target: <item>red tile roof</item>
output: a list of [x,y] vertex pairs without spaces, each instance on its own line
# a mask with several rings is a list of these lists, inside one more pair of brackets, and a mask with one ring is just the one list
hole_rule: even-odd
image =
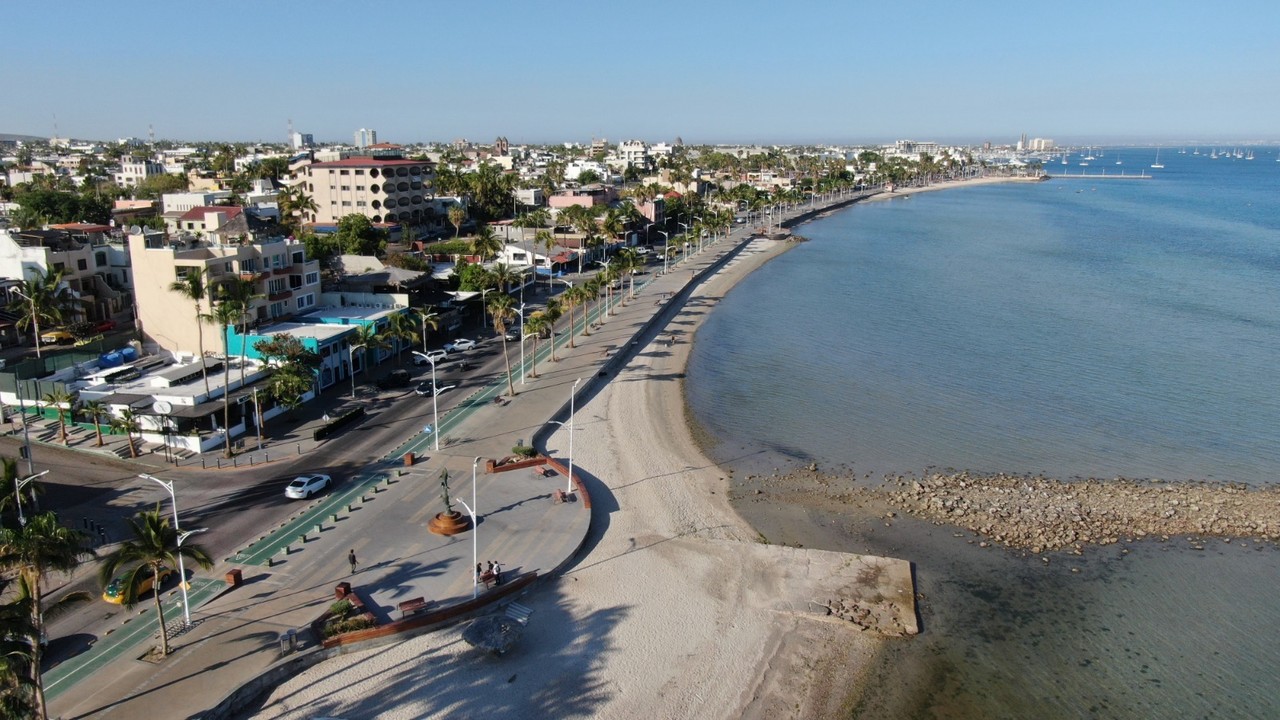
[[380,159],[368,157],[354,157],[336,161],[315,163],[309,166],[316,169],[329,168],[372,167],[418,165],[427,167],[430,163],[428,161],[418,160],[388,159]]
[[206,213],[215,212],[225,213],[228,221],[239,216],[243,213],[243,208],[238,206],[200,206],[191,209],[182,215],[179,220],[204,220]]

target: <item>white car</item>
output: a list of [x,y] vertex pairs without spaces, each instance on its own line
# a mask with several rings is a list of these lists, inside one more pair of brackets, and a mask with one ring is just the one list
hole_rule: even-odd
[[448,354],[445,350],[433,350],[426,353],[414,351],[413,353],[415,357],[414,361],[415,365],[425,365],[431,363],[438,363],[446,358]]
[[468,351],[474,349],[477,345],[476,341],[463,338],[454,341],[445,345],[444,350],[449,353]]
[[308,499],[313,495],[328,489],[331,485],[331,479],[329,475],[323,474],[314,474],[296,477],[285,489],[285,496],[291,499]]

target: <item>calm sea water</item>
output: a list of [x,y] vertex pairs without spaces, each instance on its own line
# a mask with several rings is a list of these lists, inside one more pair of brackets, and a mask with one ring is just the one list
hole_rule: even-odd
[[[780,257],[736,287],[699,331],[686,388],[694,415],[715,439],[713,458],[741,469],[771,468],[802,458],[874,473],[921,471],[930,466],[1074,476],[1218,479],[1256,484],[1280,480],[1280,167],[1274,148],[1254,148],[1253,162],[1163,149],[1153,171],[1155,149],[1104,150],[1087,171],[1156,173],[1148,181],[1059,179],[1037,184],[965,188],[858,206],[797,230],[811,240]],[[900,529],[859,537],[831,532],[828,546],[902,556],[915,561],[926,634],[896,648],[879,671],[881,680],[908,683],[912,703],[877,701],[868,717],[1280,717],[1280,646],[1270,640],[1280,621],[1280,552],[1237,542],[1191,551],[1184,542],[1089,550],[1083,558],[1057,556],[1052,563],[977,548],[948,531],[910,530]],[[1074,154],[1069,167],[1053,163],[1049,171],[1081,172]]]

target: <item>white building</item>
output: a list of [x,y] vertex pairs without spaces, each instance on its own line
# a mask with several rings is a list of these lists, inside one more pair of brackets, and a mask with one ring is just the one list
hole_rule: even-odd
[[121,170],[114,174],[114,182],[121,187],[134,187],[138,185],[148,177],[165,173],[165,166],[148,159],[139,161],[133,160],[124,160],[121,164]]
[[361,128],[354,133],[354,145],[358,148],[362,149],[371,145],[377,144],[377,135],[376,130],[371,129]]
[[295,132],[291,136],[291,147],[295,150],[306,148],[314,147],[315,143],[312,134]]

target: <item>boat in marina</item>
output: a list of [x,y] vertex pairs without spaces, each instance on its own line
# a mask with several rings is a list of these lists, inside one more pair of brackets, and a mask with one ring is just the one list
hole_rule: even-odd
[[1160,163],[1159,158],[1159,154],[1160,148],[1158,147],[1156,151],[1156,156],[1155,161],[1150,167],[1154,169],[1163,169],[1164,165]]

